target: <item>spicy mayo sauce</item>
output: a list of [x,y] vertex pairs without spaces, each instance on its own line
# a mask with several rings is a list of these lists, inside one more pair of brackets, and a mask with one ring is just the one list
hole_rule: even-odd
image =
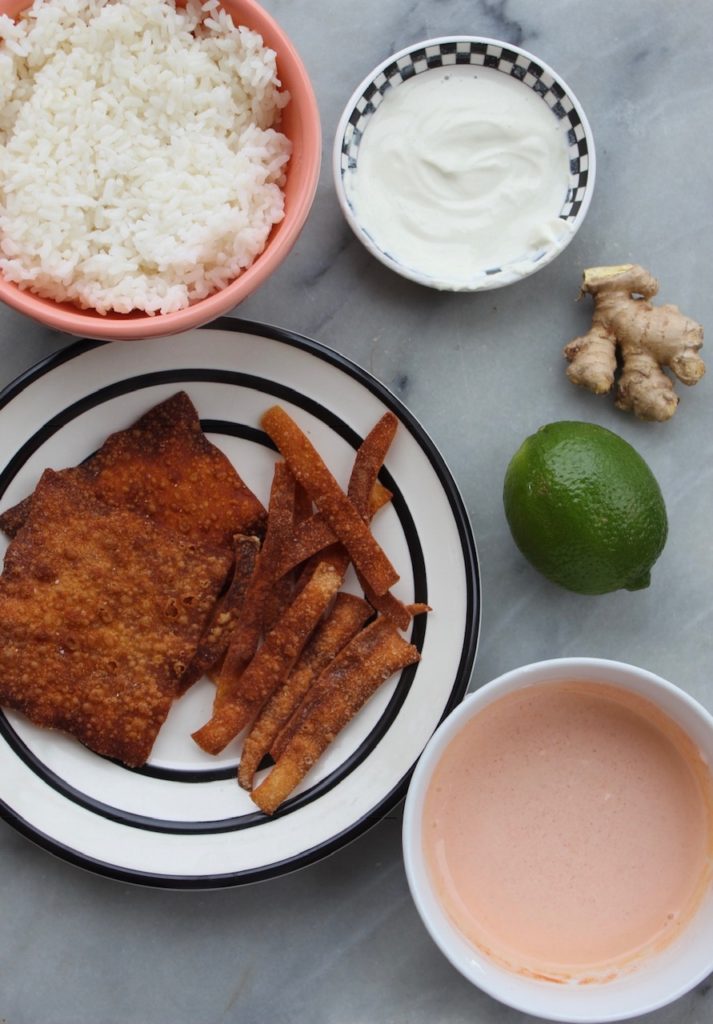
[[695,911],[709,881],[713,848],[713,782],[697,748],[676,724],[649,702],[617,688],[595,683],[567,682],[530,687],[497,700],[474,716],[444,751],[426,795],[423,830],[424,851],[432,883],[453,923],[472,943],[508,968],[558,980],[599,972],[603,977],[670,941]]

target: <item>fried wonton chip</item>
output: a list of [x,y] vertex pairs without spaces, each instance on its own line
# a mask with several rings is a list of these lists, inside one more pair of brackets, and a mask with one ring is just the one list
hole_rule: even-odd
[[[377,477],[396,433],[398,422],[394,414],[387,411],[365,438],[358,451],[348,486],[348,495],[361,515],[367,520],[371,517],[370,498],[378,484]],[[357,566],[357,576],[369,603],[379,612],[388,616],[402,630],[408,629],[413,614],[412,607],[427,612],[427,606],[406,606],[389,591],[378,595],[362,571]]]
[[0,704],[20,711],[37,725],[64,730],[98,753],[137,767],[145,762],[175,696],[230,567],[230,555],[221,547],[202,544],[163,528],[127,507],[111,507],[99,499],[81,474],[60,474],[47,470],[36,488],[25,522],[7,550],[0,585]]
[[347,550],[355,566],[362,574],[376,594],[384,594],[400,577],[371,533],[367,524],[338,483],[308,438],[290,416],[280,406],[274,406],[262,416],[262,425],[284,457],[297,480],[306,490],[329,524],[338,539]]
[[275,578],[279,579],[326,547],[335,543],[336,538],[331,528],[321,513],[316,512],[296,525],[294,532],[289,542],[285,547],[281,557],[274,570]]
[[[398,422],[394,414],[387,411],[364,439],[357,451],[348,486],[347,494],[357,512],[368,523],[378,510],[393,496],[378,480],[378,475],[396,433]],[[279,577],[335,540],[334,532],[322,513],[318,512],[299,524],[290,543],[285,546],[282,557],[275,574]],[[389,617],[403,631],[409,628],[413,615],[429,611],[429,607],[423,604],[406,605],[389,591],[378,595],[362,571],[357,567],[357,575],[367,600],[375,610]]]
[[369,501],[377,481],[378,475],[396,433],[398,421],[394,413],[386,412],[364,439],[357,452],[348,485],[348,496],[364,519],[370,518]]
[[419,660],[418,650],[403,639],[388,618],[380,617],[360,632],[322,673],[311,688],[299,712],[283,752],[266,778],[252,793],[253,800],[265,813],[272,814],[290,794],[341,730],[363,706],[381,684],[395,672]]
[[260,547],[260,543],[257,537],[240,535],[235,538],[235,559],[231,579],[227,590],[222,594],[213,611],[197,650],[181,680],[180,686],[183,693],[205,674],[211,671],[222,659],[230,643],[231,637],[242,614],[250,580],[253,574]]
[[398,628],[404,631],[408,629],[414,616],[432,611],[430,606],[424,603],[405,604],[389,591],[382,595],[375,594],[366,581],[357,573],[366,598],[376,611],[389,617]]
[[307,640],[334,597],[341,583],[341,576],[330,564],[325,563],[317,567],[312,577],[268,634],[240,678],[235,692],[217,693],[212,717],[202,728],[193,734],[194,740],[208,753],[218,753],[254,719],[264,704],[292,668]]
[[268,524],[269,535],[266,539],[270,555],[270,565],[263,568],[271,579],[271,585],[265,594],[263,612],[263,633],[268,632],[278,620],[292,599],[293,580],[290,574],[276,575],[275,567],[294,535],[296,508],[296,482],[285,462],[278,462],[275,466],[271,491]]
[[[280,557],[285,539],[293,530],[295,492],[294,479],[284,463],[279,461],[275,466],[271,489],[265,538],[241,602],[241,615],[235,619],[225,657],[216,678],[217,690],[215,698],[216,706],[232,698],[238,689],[240,677],[256,652],[263,630],[267,606],[273,586],[275,563]],[[279,598],[286,604],[283,592]]]
[[[335,543],[337,539],[333,531],[321,513],[316,512],[298,522],[289,543],[285,546],[282,556],[275,569],[276,580],[280,578],[325,548]],[[377,481],[373,489],[369,504],[369,520],[381,508],[391,500],[392,494]]]
[[285,681],[265,704],[244,743],[239,767],[238,780],[244,788],[251,789],[253,777],[264,756],[270,751],[275,757],[277,735],[287,723],[319,674],[359,630],[374,611],[363,599],[349,593],[339,593],[330,612],[319,624],[305,646],[299,659]]
[[14,506],[4,511],[0,516],[0,530],[12,539],[22,527],[26,520],[31,506],[32,496],[30,495]]
[[[266,510],[243,482],[226,456],[204,436],[195,407],[183,391],[151,408],[133,426],[109,436],[99,450],[80,466],[61,471],[65,475],[79,476],[86,480],[99,498],[111,505],[128,507],[147,516],[157,523],[195,541],[232,547],[232,537],[237,533],[262,535]],[[0,515],[0,529],[13,537],[21,527],[33,500],[32,496]]]
[[[391,500],[392,494],[378,481],[377,477],[397,427],[396,417],[391,413],[386,413],[367,436],[357,450],[349,482],[348,495],[361,515],[368,521],[386,504]],[[290,543],[286,544],[282,556],[275,571],[277,579],[338,539],[323,514],[318,512],[311,515],[302,514],[297,520],[295,530]],[[300,497],[307,492],[300,485],[299,490]]]

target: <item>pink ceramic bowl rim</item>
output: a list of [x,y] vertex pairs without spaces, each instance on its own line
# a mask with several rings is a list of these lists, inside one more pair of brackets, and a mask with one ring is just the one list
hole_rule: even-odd
[[[77,336],[103,340],[132,340],[171,335],[202,326],[231,310],[265,281],[289,253],[305,223],[315,197],[321,165],[321,128],[318,106],[311,82],[300,56],[282,28],[255,0],[239,0],[240,20],[259,32],[277,53],[278,70],[283,81],[287,78],[293,98],[300,96],[302,151],[300,155],[299,174],[303,184],[297,195],[291,196],[284,220],[275,228],[265,250],[248,269],[223,289],[192,305],[173,313],[150,315],[99,315],[42,299],[0,278],[0,299],[20,312],[57,330]],[[31,4],[17,0],[13,2],[0,2],[0,12],[14,16]],[[288,174],[296,172],[288,166]]]

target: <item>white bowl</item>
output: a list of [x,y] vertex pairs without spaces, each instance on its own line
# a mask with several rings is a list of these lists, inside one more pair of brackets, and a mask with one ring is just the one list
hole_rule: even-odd
[[499,966],[465,939],[447,916],[431,884],[422,847],[422,822],[425,796],[435,768],[447,746],[471,718],[489,704],[511,692],[552,681],[581,680],[600,682],[621,688],[648,699],[681,726],[709,763],[713,765],[713,716],[681,689],[648,671],[614,661],[589,658],[565,658],[531,664],[505,674],[470,695],[443,722],[427,746],[417,766],[408,791],[403,822],[403,847],[408,883],[417,908],[432,938],[452,964],[470,981],[506,1005],[543,1018],[575,1024],[600,1024],[627,1019],[656,1009],[685,994],[713,970],[713,888],[710,884],[700,907],[678,937],[662,951],[647,957],[633,970],[603,984],[558,984],[528,978]]
[[[585,114],[574,93],[549,66],[527,51],[505,42],[477,36],[452,36],[422,41],[397,52],[377,66],[356,89],[346,105],[337,128],[333,151],[333,174],[338,200],[347,222],[363,245],[388,268],[417,283],[443,290],[476,291],[497,288],[518,281],[544,267],[565,249],[582,223],[590,204],[595,180],[595,156],[593,136]],[[466,279],[427,273],[386,251],[365,227],[355,207],[349,186],[351,176],[358,172],[361,143],[373,116],[389,93],[418,75],[439,73],[451,67],[492,68],[535,92],[566,127],[567,147],[562,156],[569,164],[568,189],[559,216],[568,225],[568,231],[557,240],[525,254],[514,254],[511,261],[475,273]]]

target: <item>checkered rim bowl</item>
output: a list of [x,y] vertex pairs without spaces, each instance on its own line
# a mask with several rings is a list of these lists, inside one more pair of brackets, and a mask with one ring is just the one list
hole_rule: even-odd
[[333,172],[338,199],[346,219],[359,239],[383,263],[404,276],[427,285],[437,284],[425,275],[400,263],[382,250],[361,225],[345,189],[345,177],[357,169],[361,141],[371,118],[391,89],[427,70],[457,66],[489,67],[518,80],[538,94],[557,118],[566,125],[569,167],[568,190],[559,216],[570,224],[572,229],[562,240],[534,254],[527,269],[519,260],[516,268],[506,266],[491,268],[478,275],[468,286],[454,285],[454,290],[480,290],[503,286],[530,274],[552,261],[569,243],[585,217],[592,196],[595,177],[595,153],[592,132],[583,110],[573,92],[551,68],[529,52],[503,42],[483,37],[453,37],[430,40],[415,44],[391,56],[366,77],[353,94],[346,106],[337,129],[333,153]]

